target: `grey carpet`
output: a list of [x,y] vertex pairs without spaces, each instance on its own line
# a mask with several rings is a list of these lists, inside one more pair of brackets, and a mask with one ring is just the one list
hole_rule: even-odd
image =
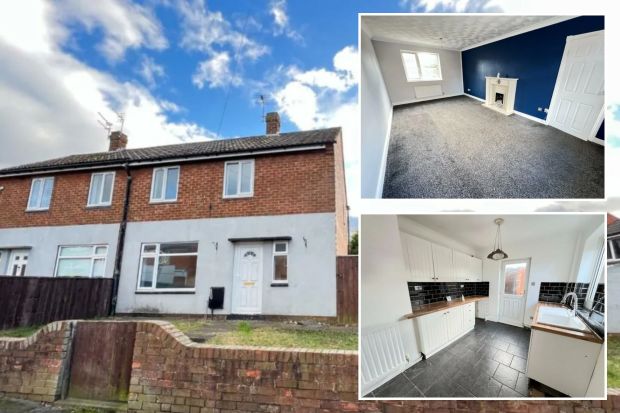
[[385,198],[604,198],[604,147],[569,135],[557,129],[514,115],[508,117],[482,106],[480,102],[465,96],[412,104],[394,109],[383,193]]

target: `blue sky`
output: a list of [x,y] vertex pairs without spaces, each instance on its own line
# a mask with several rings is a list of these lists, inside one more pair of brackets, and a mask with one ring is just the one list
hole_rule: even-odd
[[[357,102],[358,62],[357,39],[358,12],[457,11],[505,11],[556,12],[559,5],[575,13],[581,2],[518,0],[398,0],[391,1],[219,0],[110,0],[103,2],[80,0],[22,0],[18,2],[0,2],[0,109],[0,167],[71,154],[107,150],[106,134],[97,122],[99,112],[112,121],[116,121],[115,111],[125,112],[130,148],[208,139],[218,139],[259,134],[264,131],[258,95],[266,96],[266,111],[280,111],[283,131],[338,126],[343,126],[349,200],[354,214],[359,213],[359,132]],[[603,1],[590,2],[591,13],[600,13],[603,6]],[[608,128],[618,124],[609,119]],[[618,140],[610,142],[619,148]]]

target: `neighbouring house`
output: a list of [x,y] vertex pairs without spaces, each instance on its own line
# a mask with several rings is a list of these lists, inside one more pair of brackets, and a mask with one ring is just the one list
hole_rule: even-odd
[[63,277],[68,276],[111,277],[117,280],[116,313],[205,314],[212,288],[223,288],[223,308],[215,313],[318,316],[336,317],[336,256],[347,254],[348,225],[341,128],[281,133],[279,114],[271,113],[266,116],[267,134],[259,136],[126,150],[128,137],[120,132],[111,133],[109,152],[76,155],[0,170],[0,275]]
[[608,313],[608,333],[620,333],[620,301],[618,298],[620,295],[620,220],[612,214],[607,214],[607,279],[609,288],[608,293],[608,303],[607,305],[610,310]]

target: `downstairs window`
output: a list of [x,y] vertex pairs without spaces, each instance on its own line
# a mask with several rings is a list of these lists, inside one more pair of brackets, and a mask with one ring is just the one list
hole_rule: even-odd
[[142,249],[140,263],[138,287],[139,290],[178,289],[185,290],[194,288],[196,275],[198,243],[151,243],[142,245]]
[[108,248],[108,245],[85,245],[81,246],[59,246],[55,276],[60,277],[103,277],[105,273],[106,260]]

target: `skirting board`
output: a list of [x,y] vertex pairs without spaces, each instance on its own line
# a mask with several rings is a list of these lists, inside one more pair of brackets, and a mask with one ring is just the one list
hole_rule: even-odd
[[605,141],[596,137],[591,137],[593,138],[588,139],[594,143],[598,144],[602,146],[605,146]]
[[397,102],[393,104],[393,107],[404,105],[421,102],[435,100],[459,96],[462,96],[461,92],[456,94],[445,95],[427,98],[410,100]]
[[394,107],[392,106],[389,117],[388,124],[383,151],[380,168],[379,175],[379,181],[377,184],[377,190],[374,198],[380,199],[382,198],[383,188],[385,178],[387,163],[387,158],[390,138],[391,136],[391,128],[392,124],[393,112]]
[[[514,109],[513,113],[525,118],[542,124],[547,125],[547,122],[544,120],[515,110]],[[464,95],[484,103],[486,101],[485,100],[475,96],[465,93],[464,94]]]

